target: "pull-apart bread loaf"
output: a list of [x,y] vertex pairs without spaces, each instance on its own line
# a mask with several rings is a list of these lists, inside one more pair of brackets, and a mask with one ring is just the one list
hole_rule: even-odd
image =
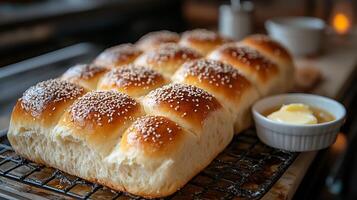
[[53,167],[93,182],[99,183],[114,189],[146,197],[162,197],[170,195],[182,187],[193,177],[206,167],[232,140],[234,133],[238,133],[251,125],[250,107],[259,97],[286,91],[291,87],[291,83],[283,84],[293,79],[293,66],[291,58],[283,47],[266,36],[258,35],[248,37],[239,43],[230,41],[213,32],[200,29],[183,33],[182,37],[176,33],[165,31],[154,32],[142,37],[135,45],[125,44],[107,49],[90,64],[77,65],[69,69],[59,78],[41,82],[25,91],[14,107],[8,133],[8,138],[15,151],[27,159]]

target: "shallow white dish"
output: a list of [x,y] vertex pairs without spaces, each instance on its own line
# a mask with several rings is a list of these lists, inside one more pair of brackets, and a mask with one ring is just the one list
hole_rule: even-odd
[[[328,147],[335,141],[337,134],[344,121],[346,111],[343,105],[336,101],[325,97],[308,94],[301,94],[297,93],[295,94],[285,94],[273,96],[262,99],[255,103],[252,109],[254,119],[259,139],[266,144],[273,147],[285,150],[297,152],[319,150]],[[295,125],[272,121],[263,115],[262,113],[269,109],[291,103],[301,103],[325,110],[334,116],[334,120],[329,122],[312,125]]]
[[291,53],[297,56],[311,55],[317,53],[321,46],[323,38],[324,33],[325,25],[324,21],[318,18],[308,17],[283,17],[281,18],[276,18],[266,21],[265,25],[268,32],[270,36],[281,43],[288,48]]

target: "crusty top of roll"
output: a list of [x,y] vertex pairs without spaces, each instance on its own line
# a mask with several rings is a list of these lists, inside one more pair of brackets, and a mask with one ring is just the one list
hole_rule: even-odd
[[273,57],[277,57],[285,62],[292,62],[292,58],[288,51],[280,44],[276,41],[265,35],[260,34],[257,34],[246,37],[242,42],[247,44]]
[[80,98],[75,101],[68,111],[71,117],[71,121],[79,126],[100,126],[98,127],[105,126],[106,124],[117,123],[125,123],[125,121],[132,118],[133,113],[137,112],[139,106],[137,102],[133,99],[127,95],[119,92],[113,91],[94,91],[86,94]]
[[202,54],[205,55],[207,54],[218,46],[226,42],[228,42],[228,40],[224,38],[215,32],[204,29],[197,29],[193,30],[187,31],[183,33],[180,41],[180,45],[181,45],[192,48],[198,51]]
[[242,93],[246,89],[252,87],[251,83],[234,68],[230,65],[216,60],[201,59],[185,63],[180,69],[179,75],[178,73],[177,76],[182,76],[178,78],[185,79],[185,83],[192,84],[216,93],[223,93],[226,98],[235,99],[238,93]]
[[73,83],[80,85],[85,88],[89,90],[95,90],[97,85],[97,83],[100,78],[107,70],[107,68],[102,67],[95,65],[89,64],[91,65],[85,64],[78,64],[68,69],[61,77],[62,80],[67,80]]
[[85,90],[81,87],[77,85],[73,84],[69,82],[57,79],[52,79],[45,81],[41,82],[31,87],[24,92],[22,97],[19,99],[21,106],[21,108],[34,117],[39,117],[45,112],[50,112],[55,111],[57,107],[66,102],[70,100],[74,100],[85,93]]
[[259,77],[260,81],[265,82],[270,81],[271,77],[279,73],[279,70],[277,66],[259,53],[259,52],[249,47],[232,44],[227,44],[217,49],[211,53],[208,57],[210,58],[217,59],[224,62],[229,63],[248,76],[245,72],[249,72],[255,74]]
[[166,82],[163,76],[157,72],[149,68],[142,66],[128,65],[120,68],[112,69],[106,74],[104,76],[98,86],[98,89],[106,90],[113,89],[123,92],[129,95],[134,97],[138,97],[144,95],[150,91],[165,84]]
[[125,43],[127,44],[123,44],[112,47],[107,49],[103,52],[94,60],[94,64],[100,66],[109,68],[118,67],[131,63],[143,52],[135,46],[129,43]]
[[167,155],[171,152],[176,150],[176,146],[179,142],[183,133],[182,129],[179,125],[165,117],[159,116],[145,116],[137,119],[132,125],[126,132],[123,136],[120,147],[123,151],[127,151],[130,147],[135,147],[135,150],[140,149],[145,155],[152,156],[158,156]]
[[218,101],[212,95],[205,91],[192,85],[173,83],[162,87],[152,91],[145,97],[145,103],[147,103],[153,107],[158,107],[162,111],[169,114],[174,115],[182,120],[186,121],[187,123],[191,124],[195,127],[200,129],[203,121],[208,117],[210,113],[215,111],[221,107]]
[[69,80],[75,80],[80,79],[87,80],[99,75],[107,71],[107,69],[99,66],[86,64],[78,64],[68,69],[61,77],[62,79]]
[[171,43],[169,44],[164,44],[160,46],[154,50],[147,52],[140,57],[136,62],[137,64],[142,65],[147,65],[152,68],[153,68],[167,76],[171,76],[184,62],[200,58],[203,57],[199,53],[192,49],[180,46],[176,44]]
[[165,30],[161,30],[163,31],[157,31],[151,32],[141,37],[137,43],[136,44],[138,47],[144,51],[150,50],[155,48],[162,44],[167,43],[176,43],[179,41],[180,37],[177,33]]

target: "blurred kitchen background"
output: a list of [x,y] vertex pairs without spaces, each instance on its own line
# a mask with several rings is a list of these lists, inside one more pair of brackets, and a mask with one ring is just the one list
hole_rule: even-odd
[[[304,16],[317,17],[326,23],[326,37],[332,37],[329,41],[347,47],[355,44],[357,36],[357,0],[263,0],[241,1],[205,0],[104,0],[97,1],[93,0],[0,0],[0,129],[6,129],[8,125],[8,116],[15,101],[27,87],[41,80],[57,76],[69,67],[79,62],[89,62],[101,51],[107,47],[126,42],[134,42],[144,34],[151,31],[164,29],[179,32],[194,28],[205,28],[223,32],[223,26],[234,27],[226,21],[221,21],[224,16],[223,5],[236,6],[237,10],[247,14],[248,18],[240,17],[242,29],[249,32],[239,32],[239,34],[258,33],[266,33],[265,24],[268,19],[286,16]],[[336,147],[321,151],[295,194],[294,199],[357,199],[357,165],[355,153],[343,154],[346,150],[347,144],[354,142],[357,122],[355,115],[356,105],[357,83],[353,75],[348,88],[348,92],[343,94],[344,105],[348,106],[349,114],[345,127]],[[316,82],[319,73],[313,70],[303,72],[313,77],[301,82]],[[303,55],[312,58],[317,57],[329,48],[335,48],[326,42],[317,54]],[[357,58],[357,49],[354,54]]]

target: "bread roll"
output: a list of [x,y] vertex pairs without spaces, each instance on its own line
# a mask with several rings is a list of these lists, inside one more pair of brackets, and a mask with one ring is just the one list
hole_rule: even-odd
[[98,85],[98,90],[116,90],[127,94],[132,97],[136,97],[137,98],[145,95],[152,90],[157,88],[167,83],[167,81],[162,75],[155,71],[147,67],[139,66],[128,65],[123,67],[111,70],[105,74]]
[[119,142],[119,137],[130,124],[130,121],[143,114],[141,107],[135,100],[125,94],[113,91],[95,91],[87,93],[76,101],[74,103],[64,115],[59,123],[56,131],[65,129],[64,134],[70,135],[75,138],[85,140],[89,146],[104,155],[108,154],[108,153],[115,144]]
[[182,37],[179,43],[180,45],[191,48],[196,50],[203,55],[206,55],[217,47],[231,40],[224,38],[216,33],[215,32],[203,29],[194,29],[196,30],[187,31],[182,34]]
[[152,50],[156,48],[162,44],[169,43],[176,43],[180,40],[180,36],[177,33],[165,30],[161,30],[163,31],[159,31],[151,32],[141,37],[137,43],[136,44],[141,50],[146,51]]
[[248,80],[233,67],[231,65],[222,63],[223,62],[212,60],[202,59],[185,63],[175,74],[173,77],[173,81],[197,86],[214,95],[218,100],[230,113],[230,118],[234,120],[235,133],[238,133],[242,130],[247,128],[251,125],[250,108],[252,105],[259,97],[257,90]]
[[[21,155],[36,162],[42,163],[46,163],[42,158],[42,152],[41,148],[45,148],[46,151],[51,151],[45,146],[40,148],[42,138],[50,133],[59,120],[62,115],[69,106],[79,97],[85,94],[86,90],[79,86],[66,81],[55,79],[44,81],[39,83],[25,91],[22,97],[17,102],[12,113],[8,134],[8,138],[13,148]],[[43,140],[45,144],[47,140]]]
[[167,77],[171,77],[172,75],[184,62],[200,58],[203,56],[197,52],[189,48],[179,46],[179,45],[170,43],[172,44],[164,44],[153,50],[145,53],[136,60],[135,64],[139,65],[148,66],[154,69],[162,74]]
[[106,68],[97,66],[95,65],[82,64],[78,64],[68,69],[61,77],[62,80],[66,80],[73,83],[80,85],[85,88],[89,90],[95,90],[97,86],[97,84],[100,78],[107,70]]
[[280,81],[283,76],[276,64],[270,61],[257,51],[251,48],[245,46],[234,44],[229,44],[221,46],[212,52],[207,56],[209,59],[218,60],[232,65],[233,66],[256,86],[261,96],[265,96],[269,94],[277,93],[285,90],[284,86],[279,84],[282,82]]
[[[17,102],[12,113],[8,136],[10,142],[16,152],[27,159],[59,169],[92,182],[98,183],[113,189],[151,198],[168,196],[181,188],[193,177],[207,166],[231,141],[235,130],[236,134],[250,125],[250,107],[259,97],[288,90],[284,82],[292,76],[288,56],[284,53],[277,55],[270,52],[281,49],[268,39],[261,40],[249,38],[240,43],[234,43],[215,48],[227,40],[214,33],[204,30],[196,30],[184,33],[179,45],[171,43],[179,41],[179,35],[168,31],[151,33],[141,39],[137,44],[141,50],[132,45],[124,44],[107,50],[97,57],[93,65],[79,65],[70,69],[58,79],[41,82],[29,88]],[[208,59],[203,59],[201,53],[205,56],[209,51]]]
[[281,71],[284,75],[284,77],[282,80],[282,84],[286,85],[287,90],[291,90],[293,88],[294,82],[294,66],[292,58],[290,54],[287,49],[286,50],[283,46],[266,35],[256,34],[257,35],[252,35],[245,38],[241,43],[242,44],[250,47],[255,49],[270,60],[277,64],[277,65]]
[[123,44],[109,48],[107,49],[98,56],[93,62],[95,65],[104,67],[109,68],[114,68],[122,66],[128,64],[132,63],[142,52],[142,51],[133,45],[129,43],[125,44]]
[[[205,91],[194,86],[183,84],[175,84],[170,84],[157,89],[149,93],[143,100],[143,105],[146,113],[165,116],[170,119],[180,124],[185,128],[196,134],[202,134],[207,125],[210,125],[205,123],[210,120],[210,113],[214,113],[216,112],[226,114],[226,116],[221,116],[222,119],[231,120],[227,115],[226,110],[222,108],[221,104],[211,95]],[[221,120],[215,118],[212,120]],[[214,124],[218,122],[211,122]]]

